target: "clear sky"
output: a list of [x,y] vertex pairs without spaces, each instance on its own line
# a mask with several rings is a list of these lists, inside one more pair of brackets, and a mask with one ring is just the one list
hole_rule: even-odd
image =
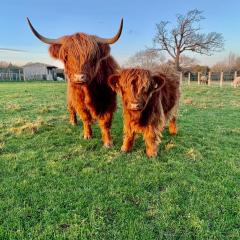
[[60,36],[77,32],[84,32],[97,35],[103,37],[111,37],[117,31],[121,17],[124,17],[124,26],[123,33],[120,39],[116,44],[112,45],[112,55],[122,64],[126,59],[137,51],[145,48],[145,46],[152,46],[152,40],[154,36],[156,23],[162,20],[169,20],[174,24],[176,13],[185,13],[190,10],[196,8],[203,11],[206,19],[201,22],[202,29],[206,32],[216,31],[222,33],[225,39],[225,49],[222,53],[209,57],[203,57],[196,55],[202,64],[211,64],[226,57],[230,51],[240,56],[240,0],[200,0],[196,1],[176,0],[83,0],[1,0],[0,9],[0,48],[9,48],[22,49],[28,51],[15,53],[0,51],[0,60],[14,62],[12,63],[23,64],[30,61],[35,62],[57,63],[48,56],[47,47],[32,35],[26,21],[26,17],[28,16],[38,31],[44,35],[51,38],[56,38]]

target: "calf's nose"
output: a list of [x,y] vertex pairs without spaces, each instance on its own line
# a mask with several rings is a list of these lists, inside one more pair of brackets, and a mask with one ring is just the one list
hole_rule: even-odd
[[131,103],[130,107],[131,105],[131,109],[137,109],[135,110],[140,109],[142,108],[142,104],[138,103]]

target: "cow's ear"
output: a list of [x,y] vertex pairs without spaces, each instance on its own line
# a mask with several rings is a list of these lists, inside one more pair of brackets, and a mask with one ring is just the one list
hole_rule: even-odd
[[162,88],[165,84],[165,80],[166,81],[164,76],[158,75],[153,75],[152,78],[152,84],[153,84],[152,86],[153,90],[157,90]]
[[110,87],[111,87],[113,91],[117,92],[119,89],[119,81],[120,75],[118,74],[115,74],[111,75],[108,79],[108,83]]
[[49,48],[49,54],[54,58],[58,59],[63,60],[61,56],[60,55],[60,50],[62,45],[60,44],[51,44],[51,46]]

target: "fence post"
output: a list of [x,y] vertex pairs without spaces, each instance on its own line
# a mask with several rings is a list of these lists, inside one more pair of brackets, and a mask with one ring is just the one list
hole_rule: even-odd
[[188,85],[190,85],[191,75],[190,71],[188,74]]
[[237,78],[237,71],[235,71],[234,74],[234,79]]
[[201,73],[199,71],[198,73],[198,85],[200,85],[200,77]]
[[[183,77],[183,73],[181,71],[180,73],[180,85],[182,85]],[[66,78],[65,77],[65,79],[66,79]]]
[[211,83],[211,72],[209,70],[208,77],[208,84],[210,87]]
[[221,71],[220,78],[220,87],[224,86],[223,85],[223,71]]

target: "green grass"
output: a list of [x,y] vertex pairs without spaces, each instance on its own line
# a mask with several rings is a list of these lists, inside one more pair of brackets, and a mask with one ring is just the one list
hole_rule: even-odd
[[66,83],[0,83],[0,239],[111,239],[240,239],[240,90],[225,86],[221,89],[217,86],[183,86],[178,125],[180,134],[173,138],[164,130],[158,158],[148,159],[145,155],[145,148],[142,137],[138,138],[132,152],[124,155],[119,151],[122,143],[122,124],[121,109],[119,108],[115,116],[112,128],[114,147],[110,149],[103,149],[99,128],[94,125],[94,138],[88,142],[82,138],[82,125],[75,127],[69,125],[66,107]]

